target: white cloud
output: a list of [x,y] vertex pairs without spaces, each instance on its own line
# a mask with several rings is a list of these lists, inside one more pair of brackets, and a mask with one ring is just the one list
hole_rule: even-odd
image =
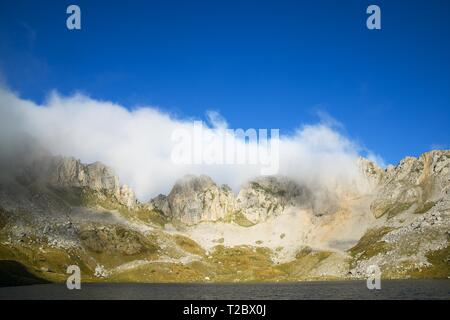
[[[168,193],[177,179],[186,174],[206,174],[212,177],[216,182],[229,184],[236,191],[242,183],[259,174],[261,168],[257,165],[176,165],[171,160],[171,154],[174,143],[171,139],[172,132],[177,129],[191,130],[192,120],[176,119],[165,113],[152,107],[138,108],[131,111],[117,104],[105,101],[99,101],[80,94],[63,97],[54,91],[43,105],[22,99],[16,94],[6,89],[0,89],[0,116],[2,152],[6,152],[6,142],[14,141],[14,137],[23,132],[30,134],[53,153],[80,158],[84,163],[100,161],[114,168],[122,182],[132,186],[141,200],[145,200],[160,193]],[[355,161],[361,151],[358,145],[338,131],[335,127],[336,122],[327,115],[327,120],[314,125],[306,125],[299,128],[293,135],[280,137],[279,173],[293,178],[302,183],[317,184],[325,184],[330,187],[352,183],[358,176]],[[214,134],[227,127],[226,121],[217,112],[208,112],[208,120],[211,126],[207,128],[209,133]]]

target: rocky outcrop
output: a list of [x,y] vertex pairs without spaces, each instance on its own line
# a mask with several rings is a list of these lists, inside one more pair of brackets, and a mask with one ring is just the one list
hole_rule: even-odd
[[177,181],[167,198],[161,197],[152,200],[152,204],[161,211],[168,213],[169,217],[178,220],[187,224],[194,224],[203,221],[216,221],[224,218],[235,211],[235,198],[231,189],[225,185],[219,186],[212,181],[212,179],[206,176],[193,176],[189,175]]
[[162,212],[167,216],[189,224],[193,224],[204,221],[217,221],[238,213],[244,215],[250,222],[257,223],[279,215],[288,207],[313,207],[313,203],[311,194],[306,187],[300,186],[292,180],[285,177],[268,177],[258,178],[245,184],[241,189],[237,197],[227,185],[219,186],[214,183],[212,179],[206,176],[187,176],[177,182],[168,196],[160,195],[150,201],[149,204],[152,209]]
[[83,229],[79,231],[79,237],[84,247],[88,250],[98,253],[107,253],[111,255],[115,255],[119,254],[124,255],[133,255],[148,251],[154,251],[158,249],[150,240],[138,232],[128,229],[123,226],[116,225],[118,226],[93,226],[83,227]]
[[299,208],[312,206],[312,196],[308,189],[299,185],[292,180],[285,177],[262,177],[249,182],[243,186],[238,195],[237,200],[237,209],[251,222],[256,223],[267,220],[268,218],[277,216],[281,214],[289,207],[295,207]]
[[450,195],[450,151],[433,151],[423,154],[419,158],[409,157],[402,160],[398,166],[394,167],[392,166],[388,167],[384,173],[380,175],[376,196],[370,207],[375,217],[378,218],[385,215],[389,218],[407,210],[417,213],[422,213],[426,212],[438,202],[443,199],[448,199]]
[[450,183],[449,167],[450,163],[450,151],[435,151],[423,154],[420,158],[407,157],[396,167],[391,166],[384,170],[371,161],[363,158],[358,158],[357,165],[361,173],[359,184],[354,186],[354,190],[339,192],[321,187],[312,188],[300,185],[287,177],[274,176],[257,178],[244,184],[236,198],[228,187],[218,187],[209,177],[203,176],[198,177],[188,176],[178,181],[168,197],[161,195],[151,200],[150,205],[168,216],[190,224],[205,221],[217,221],[231,214],[239,213],[253,223],[258,223],[281,214],[288,208],[310,209],[314,215],[319,216],[331,214],[341,209],[341,205],[350,194],[352,198],[368,195],[372,197],[370,209],[376,218],[384,216],[391,217],[407,210],[417,213],[424,213],[440,200],[449,197]]
[[378,186],[381,182],[382,178],[384,177],[385,171],[381,168],[375,163],[374,162],[362,157],[359,157],[357,161],[357,166],[362,175],[364,179],[369,185],[369,187],[374,188]]
[[167,217],[171,217],[171,211],[169,206],[169,202],[167,196],[161,194],[156,197],[150,200],[148,204],[150,210],[158,211],[160,212]]
[[128,207],[133,207],[136,203],[135,195],[132,189],[125,185],[120,185],[119,180],[112,169],[99,162],[88,164],[84,164],[79,160],[72,157],[51,156],[40,158],[36,160],[25,170],[21,176],[22,180],[27,180],[31,183],[39,182],[53,187],[62,188],[68,188],[72,187],[81,188],[87,188],[96,191],[102,191],[115,196],[119,203]]
[[276,176],[260,177],[246,183],[241,189],[237,197],[228,186],[218,186],[208,176],[187,176],[177,182],[168,196],[160,195],[150,200],[149,205],[151,209],[159,211],[170,218],[179,220],[187,224],[193,224],[204,221],[216,221],[237,215],[242,216],[251,223],[259,223],[282,214],[287,208],[310,209],[317,217],[335,212],[339,209],[339,198],[335,193],[323,188],[319,188],[313,191],[305,186],[301,186],[293,180],[286,177]]
[[349,251],[354,258],[350,274],[355,277],[367,277],[367,271],[369,266],[377,265],[385,278],[392,278],[425,277],[448,277],[450,257],[449,253],[450,227],[450,199],[439,202],[424,214],[411,214],[402,218],[403,223],[399,223],[393,219],[388,220],[383,226],[368,231],[354,248]]

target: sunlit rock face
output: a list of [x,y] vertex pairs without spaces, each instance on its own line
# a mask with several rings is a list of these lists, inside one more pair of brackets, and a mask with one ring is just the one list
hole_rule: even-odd
[[112,169],[99,162],[97,162],[90,164],[84,164],[74,158],[62,157],[54,157],[49,161],[48,168],[48,182],[54,186],[63,187],[86,187],[93,190],[100,191],[107,191],[114,195],[121,204],[131,207],[135,204],[135,196],[132,189],[125,185],[120,185],[119,179]]
[[[244,184],[236,196],[227,186],[219,186],[208,176],[187,176],[177,181],[169,195],[160,195],[149,202],[151,208],[158,210],[168,217],[189,224],[194,224],[205,221],[218,221],[239,213],[253,223],[258,223],[279,215],[291,208],[310,210],[316,216],[332,214],[340,210],[344,199],[351,197],[355,198],[371,194],[370,209],[376,219],[384,216],[391,217],[404,211],[425,212],[441,199],[449,197],[450,179],[449,175],[450,151],[433,151],[416,158],[409,157],[402,160],[398,166],[383,169],[367,159],[361,158],[356,161],[362,177],[351,190],[333,190],[320,186],[304,186],[287,177],[273,176],[256,178]],[[129,204],[135,196],[123,191],[123,187],[118,187],[118,179],[104,166],[98,163],[85,166],[73,159],[68,158],[64,161],[57,161],[56,170],[50,173],[50,180],[57,184],[67,184],[119,190],[120,198]]]
[[[170,209],[169,215],[171,218],[179,220],[187,224],[194,224],[203,221],[216,221],[222,219],[235,211],[235,197],[231,189],[225,185],[219,186],[212,181],[212,179],[206,176],[193,176],[189,175],[177,181],[173,188],[167,197],[167,202]],[[164,211],[165,204],[162,198],[154,202],[162,203],[161,211]]]
[[367,183],[365,190],[369,189],[369,192],[374,190],[381,182],[381,181],[384,176],[385,171],[374,162],[360,156],[357,161],[357,166],[362,176],[363,182]]
[[[326,206],[323,202],[319,203],[307,188],[299,185],[288,177],[263,177],[252,180],[244,185],[237,196],[232,191],[227,185],[219,186],[210,178],[206,176],[186,176],[177,182],[168,196],[160,195],[150,201],[151,208],[163,212],[166,216],[183,222],[187,224],[194,224],[204,221],[215,221],[224,220],[236,214],[240,214],[253,223],[258,223],[281,214],[288,208],[305,208],[322,212]],[[327,206],[330,201],[325,201]]]
[[[202,281],[207,277],[213,281],[297,281],[303,279],[330,279],[365,278],[368,265],[379,265],[386,278],[434,277],[449,278],[450,200],[450,151],[433,151],[416,158],[406,158],[397,166],[383,169],[363,157],[356,162],[360,175],[350,182],[335,187],[301,183],[288,177],[277,176],[256,178],[244,184],[236,196],[227,186],[220,186],[207,176],[186,176],[178,181],[168,195],[160,195],[144,204],[136,200],[131,189],[121,184],[112,170],[101,163],[84,164],[74,158],[52,156],[44,152],[29,153],[0,161],[0,259],[16,259],[31,269],[40,270],[53,279],[55,273],[65,276],[65,266],[81,262],[86,268],[85,274],[114,280],[154,282],[175,281]],[[156,273],[155,266],[162,266]],[[99,265],[105,268],[98,272]]]
[[249,182],[242,187],[237,197],[237,209],[249,220],[255,223],[267,220],[271,217],[275,217],[283,213],[288,207],[312,207],[312,196],[308,189],[299,185],[295,182],[285,177],[262,177]]
[[178,220],[187,224],[194,224],[205,221],[214,221],[225,220],[237,214],[242,215],[252,223],[259,223],[278,216],[290,208],[309,210],[318,216],[336,212],[339,208],[339,197],[333,192],[324,188],[316,188],[313,193],[308,187],[300,185],[292,179],[280,176],[271,176],[257,178],[243,185],[237,196],[226,186],[219,186],[210,178],[206,176],[186,176],[177,182],[168,196],[160,195],[149,202],[150,207],[163,213],[169,218]]
[[73,158],[54,157],[49,161],[48,170],[48,182],[53,185],[58,186],[64,186],[87,187],[96,190],[106,189],[107,190],[119,190],[120,186],[118,177],[114,175],[113,170],[98,162],[86,165]]
[[424,154],[418,158],[408,157],[402,160],[399,165],[395,167],[391,166],[382,174],[378,187],[375,198],[370,207],[375,217],[378,218],[385,215],[389,218],[407,210],[418,213],[425,212],[442,199],[449,199],[450,177],[450,151],[436,151],[429,152]]
[[22,170],[17,173],[18,180],[26,184],[39,184],[59,188],[85,188],[94,191],[104,192],[115,197],[119,203],[128,207],[132,207],[136,204],[136,200],[134,192],[130,187],[120,184],[118,176],[116,176],[113,170],[100,162],[96,162],[91,164],[84,164],[79,160],[72,157],[52,156],[43,156],[34,159]]

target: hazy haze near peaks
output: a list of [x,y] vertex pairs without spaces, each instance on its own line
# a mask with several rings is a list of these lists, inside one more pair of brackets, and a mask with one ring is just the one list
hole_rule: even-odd
[[[247,180],[259,174],[261,168],[257,165],[176,165],[171,160],[171,153],[175,142],[171,140],[172,131],[182,128],[192,130],[192,119],[177,119],[166,113],[151,107],[136,108],[130,111],[122,106],[106,101],[99,101],[80,94],[64,97],[54,91],[42,105],[21,98],[16,94],[4,88],[0,88],[0,139],[2,156],[9,151],[8,145],[13,146],[18,142],[14,139],[24,133],[31,135],[40,144],[55,154],[77,157],[86,163],[100,161],[115,169],[122,182],[132,187],[142,201],[161,193],[168,193],[177,179],[187,174],[206,174],[218,183],[230,185],[235,191]],[[342,133],[334,126],[332,121],[322,121],[316,124],[300,126],[292,135],[287,136],[280,132],[279,161],[279,174],[290,177],[301,183],[311,183],[332,187],[337,183],[351,183],[358,179],[356,160],[360,153],[364,151],[360,146]],[[209,126],[203,128],[210,134],[215,135],[227,125],[225,120],[215,113],[208,113]]]

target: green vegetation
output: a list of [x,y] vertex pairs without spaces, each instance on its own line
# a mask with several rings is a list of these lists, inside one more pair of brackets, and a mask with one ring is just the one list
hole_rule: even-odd
[[185,251],[189,253],[198,255],[203,256],[205,255],[205,250],[198,244],[194,241],[187,237],[180,235],[175,235],[174,238],[175,243]]
[[150,210],[146,208],[140,207],[131,213],[128,209],[127,212],[130,215],[132,215],[141,221],[155,225],[161,226],[162,227],[168,222],[166,216],[161,211],[157,210]]
[[387,208],[387,209],[384,214],[387,214],[389,219],[397,215],[398,214],[403,212],[409,209],[413,204],[414,203],[396,203]]
[[[20,245],[16,245],[10,246],[0,245],[0,257],[1,261],[15,261],[19,265],[27,266],[27,270],[38,278],[47,280],[51,282],[60,282],[65,281],[67,266],[76,264],[80,267],[81,271],[85,276],[86,281],[89,281],[91,275],[92,275],[96,265],[95,261],[90,260],[91,258],[85,255],[85,253],[73,249],[67,250],[54,248],[42,245],[38,251],[35,245],[30,243],[29,239],[25,239]],[[14,264],[8,264],[12,268]]]
[[[159,228],[168,222],[168,218],[160,210],[150,210],[147,205],[138,204],[132,209],[120,203],[114,194],[85,188],[50,188],[43,190],[36,187],[37,193],[49,196],[49,201],[54,201],[63,209],[71,206],[91,208],[98,212],[102,210],[118,212],[127,222],[113,217],[101,223],[94,219],[81,223],[74,223],[74,231],[80,242],[69,249],[58,248],[60,243],[50,245],[46,236],[53,233],[36,236],[26,228],[34,222],[29,212],[22,214],[19,210],[12,215],[0,207],[0,286],[7,284],[25,284],[66,281],[66,266],[75,264],[80,266],[84,281],[149,282],[263,282],[325,279],[317,272],[334,272],[334,265],[343,262],[353,268],[358,260],[366,260],[379,254],[384,254],[393,249],[392,245],[381,239],[395,228],[384,227],[368,230],[355,246],[348,250],[351,258],[328,251],[317,251],[306,246],[296,253],[294,260],[279,264],[272,260],[274,251],[263,246],[263,240],[255,240],[257,247],[250,245],[226,247],[224,237],[213,240],[216,245],[210,253],[188,237]],[[434,241],[443,234],[430,233],[402,240],[395,251],[403,258],[393,266],[386,266],[382,274],[388,278],[410,277],[415,278],[446,278],[450,276],[450,251],[449,246],[426,254],[431,266],[415,266],[414,256],[420,244]],[[412,203],[383,203],[376,209],[390,218],[412,207]],[[218,223],[233,222],[245,228],[255,225],[239,210],[228,215]],[[94,270],[99,263],[112,273],[105,279],[94,278]],[[276,196],[284,196],[284,191],[275,192],[253,181],[252,187]],[[434,206],[436,202],[428,201],[416,208],[415,213],[425,213]],[[16,219],[26,227],[10,234],[8,225],[12,224],[12,218]],[[191,228],[179,220],[173,219],[172,223],[179,231]],[[145,232],[127,226],[128,222],[142,222]],[[280,239],[286,238],[286,234],[281,232]],[[279,253],[284,247],[279,247],[274,250]],[[14,236],[11,245],[8,235]]]
[[421,214],[425,213],[431,209],[437,203],[432,201],[427,201],[417,208],[414,212],[416,214]]
[[114,274],[107,280],[111,282],[145,282],[168,283],[176,283],[199,282],[205,280],[205,275],[208,271],[205,265],[197,262],[185,265],[178,263],[170,263],[156,262],[140,266],[117,274]]
[[305,247],[297,253],[294,261],[278,265],[276,268],[284,273],[285,281],[293,281],[301,279],[313,279],[310,275],[311,271],[322,261],[328,258],[332,253],[327,251],[313,251],[310,247]]
[[208,261],[211,265],[211,269],[213,273],[210,277],[213,281],[222,282],[249,281],[274,281],[282,275],[282,272],[273,267],[273,263],[271,259],[271,253],[270,249],[260,247],[256,248],[249,246],[226,247],[221,245],[215,247]]
[[381,240],[382,237],[394,229],[386,226],[381,228],[371,229],[367,231],[364,235],[355,246],[349,249],[349,253],[356,259],[368,259],[380,253],[386,252],[390,250],[390,245],[384,241]]
[[127,218],[133,219],[137,219],[143,222],[159,226],[163,226],[167,223],[167,219],[162,211],[149,209],[144,205],[139,205],[131,209],[119,202],[113,194],[104,190],[100,191],[93,190],[89,188],[80,187],[60,188],[53,188],[55,187],[49,189],[62,201],[71,206],[81,206],[91,208],[101,207],[107,210],[120,212],[119,213]]
[[448,279],[450,276],[450,246],[446,246],[445,248],[438,250],[429,252],[426,256],[428,261],[431,265],[427,267],[415,268],[408,272],[408,275],[414,278],[435,278]]
[[232,214],[228,220],[234,222],[239,225],[243,227],[250,227],[254,225],[256,225],[255,224],[245,217],[245,216],[241,211],[237,211],[233,215]]
[[313,280],[309,273],[322,261],[328,258],[332,253],[320,251],[310,251],[306,248],[298,253],[295,260],[284,264],[274,264],[271,258],[272,251],[267,248],[256,248],[249,246],[226,247],[222,245],[217,245],[211,254],[203,259],[186,264],[176,263],[151,262],[142,266],[113,275],[108,281],[149,282],[202,282],[206,281],[227,283],[232,282],[273,282],[286,281]]
[[87,253],[99,263],[108,268],[114,267],[118,265],[136,260],[151,260],[158,257],[159,246],[155,235],[152,234],[145,236],[136,231],[119,226],[108,226],[106,227],[96,227],[80,231],[79,236],[82,243]]

